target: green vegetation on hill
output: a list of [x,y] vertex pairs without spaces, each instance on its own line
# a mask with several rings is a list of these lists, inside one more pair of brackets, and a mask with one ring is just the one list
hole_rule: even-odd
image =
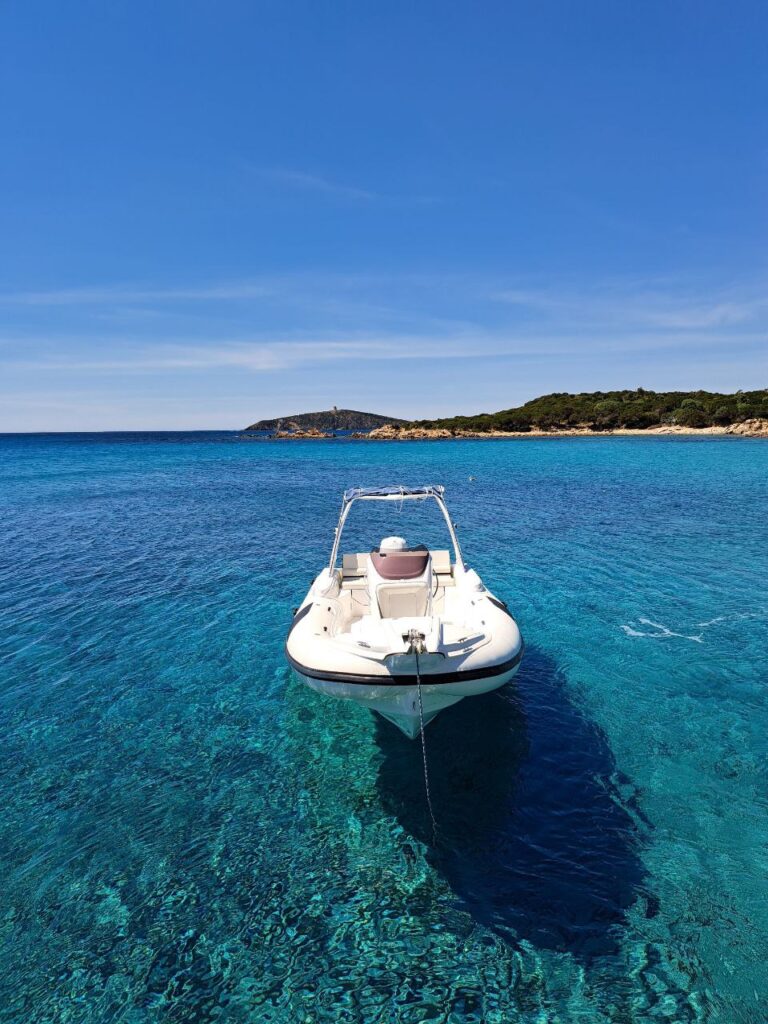
[[248,431],[303,430],[338,431],[367,431],[388,424],[406,424],[404,420],[375,414],[344,409],[334,408],[332,410],[299,414],[278,418],[261,420],[245,428]]
[[633,391],[598,392],[577,394],[555,393],[535,399],[518,408],[471,416],[460,416],[419,422],[418,426],[476,431],[527,431],[532,429],[553,430],[584,427],[597,431],[621,428],[644,429],[668,424],[696,428],[737,423],[752,419],[768,419],[768,390],[722,394],[701,391],[659,393],[638,389]]

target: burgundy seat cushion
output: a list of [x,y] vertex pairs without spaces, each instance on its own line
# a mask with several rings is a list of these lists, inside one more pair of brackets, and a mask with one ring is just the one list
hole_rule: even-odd
[[372,551],[370,555],[373,565],[381,577],[388,580],[407,580],[420,577],[425,571],[429,558],[429,550],[423,545],[416,548],[398,551]]

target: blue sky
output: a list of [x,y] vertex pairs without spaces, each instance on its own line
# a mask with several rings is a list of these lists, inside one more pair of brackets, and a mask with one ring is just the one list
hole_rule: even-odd
[[0,88],[0,430],[239,427],[258,418],[338,405],[409,417],[502,409],[546,392],[628,388],[731,390],[768,386],[768,7],[765,3],[601,0],[486,3],[109,2],[40,2],[2,4]]

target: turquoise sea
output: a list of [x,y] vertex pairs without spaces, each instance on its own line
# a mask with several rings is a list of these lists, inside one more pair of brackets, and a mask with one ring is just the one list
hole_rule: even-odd
[[[768,441],[724,438],[603,438],[405,443],[266,441],[215,433],[0,437],[0,1021],[23,1024],[85,1022],[436,1022],[494,1024],[562,1022],[764,1022],[768,1017]],[[513,685],[443,712],[425,734],[439,838],[432,844],[418,745],[367,712],[308,692],[293,679],[282,654],[289,617],[327,556],[344,487],[398,483],[444,483],[467,560],[510,605],[527,640],[526,657]]]

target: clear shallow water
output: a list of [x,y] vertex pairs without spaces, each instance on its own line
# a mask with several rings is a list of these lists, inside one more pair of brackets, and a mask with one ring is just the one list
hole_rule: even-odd
[[[585,439],[391,444],[241,441],[231,435],[0,437],[0,798],[0,1021],[511,1022],[764,1021],[768,983],[767,839],[768,657],[768,442],[742,439]],[[306,691],[290,678],[281,649],[290,614],[327,554],[343,487],[399,481],[445,483],[467,559],[514,609],[528,643],[516,684],[444,712],[427,730],[432,786],[442,841],[431,848],[418,746],[367,713]]]

